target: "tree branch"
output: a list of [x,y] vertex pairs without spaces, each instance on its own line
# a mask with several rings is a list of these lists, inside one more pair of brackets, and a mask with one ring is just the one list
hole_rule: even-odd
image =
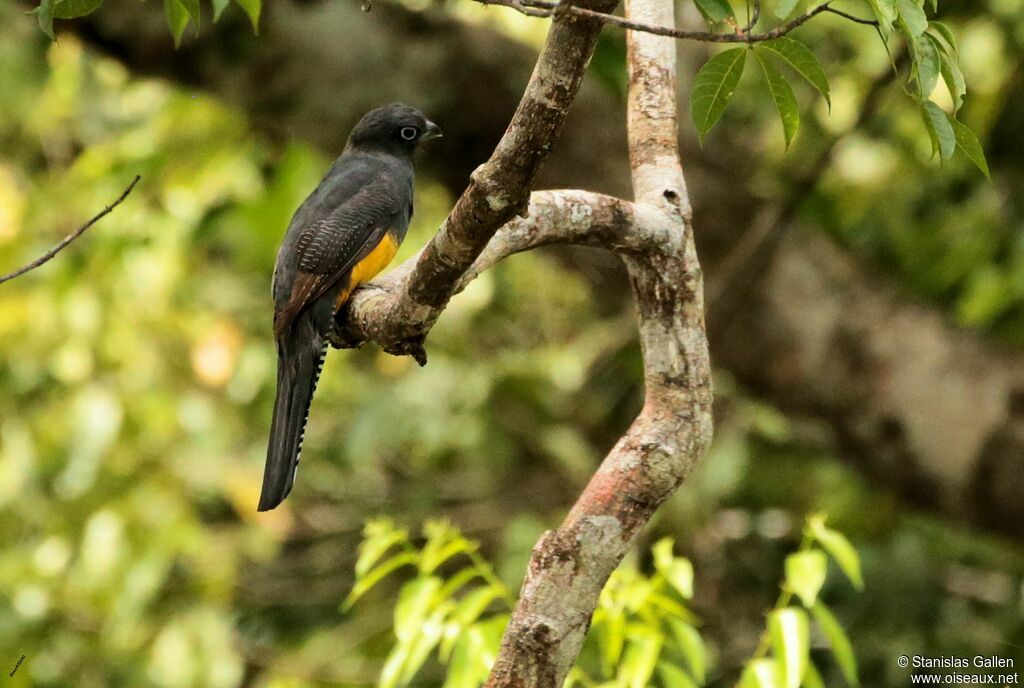
[[6,275],[0,276],[0,284],[14,279],[45,264],[53,258],[61,251],[77,239],[93,225],[112,211],[125,200],[140,180],[140,176],[136,176],[129,185],[115,201],[106,207],[87,222],[68,235],[59,243],[37,259],[26,265]]
[[[645,374],[645,403],[639,416],[606,458],[558,530],[546,532],[534,549],[518,601],[486,688],[560,687],[579,652],[603,586],[657,508],[672,494],[706,450],[712,438],[711,373],[704,321],[702,277],[694,246],[689,204],[676,144],[675,45],[669,41],[639,32],[629,37],[629,147],[636,203],[611,214],[629,227],[605,239],[605,245],[620,253],[629,272],[636,300]],[[630,18],[673,24],[673,0],[633,0],[626,7]],[[623,236],[634,239],[624,251]]]
[[[566,15],[555,20],[526,90],[508,127],[489,160],[473,172],[469,186],[461,195],[442,227],[418,256],[396,299],[368,299],[368,289],[355,294],[341,318],[335,345],[348,346],[355,342],[374,340],[391,353],[413,355],[421,365],[427,361],[422,341],[446,306],[458,282],[495,233],[503,224],[526,211],[534,179],[557,139],[581,83],[602,25],[598,21]],[[587,0],[600,11],[613,10],[616,0]]]
[[684,40],[719,43],[757,43],[772,40],[786,35],[816,16],[826,12],[840,16],[859,24],[878,26],[877,22],[856,17],[830,7],[831,0],[787,21],[774,29],[760,33],[750,33],[759,16],[759,4],[755,15],[747,26],[732,33],[722,33],[707,31],[691,31],[655,23],[634,21],[607,13],[570,5],[564,5],[553,0],[475,0],[483,4],[509,7],[529,17],[551,17],[560,12],[593,19],[628,30]]

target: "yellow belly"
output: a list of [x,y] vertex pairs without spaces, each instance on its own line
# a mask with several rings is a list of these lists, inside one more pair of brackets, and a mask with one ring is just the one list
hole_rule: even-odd
[[336,309],[341,307],[348,299],[352,291],[360,285],[370,281],[386,267],[397,253],[399,245],[388,231],[377,246],[364,258],[355,265],[351,272],[347,286],[342,289],[336,301]]

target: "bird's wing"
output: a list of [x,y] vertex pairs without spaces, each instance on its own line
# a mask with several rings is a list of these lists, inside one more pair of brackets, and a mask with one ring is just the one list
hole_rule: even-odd
[[385,232],[406,214],[409,202],[401,187],[386,175],[379,175],[341,205],[302,228],[294,244],[292,260],[298,266],[287,297],[275,307],[275,332],[281,334],[303,309],[322,295],[348,272],[380,242]]

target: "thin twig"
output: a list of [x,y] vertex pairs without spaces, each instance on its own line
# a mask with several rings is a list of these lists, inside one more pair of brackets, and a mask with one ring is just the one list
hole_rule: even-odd
[[41,266],[49,261],[65,248],[79,237],[94,224],[111,212],[122,203],[140,180],[138,174],[118,198],[87,222],[68,235],[58,244],[52,248],[39,258],[28,264],[0,278],[0,284],[13,279]]
[[690,31],[636,22],[617,16],[551,0],[476,0],[482,4],[506,6],[530,17],[552,17],[558,12],[589,18],[625,29],[683,40],[718,43],[757,43],[776,39],[789,33],[819,14],[827,12],[841,16],[857,23],[877,26],[877,22],[858,18],[830,7],[831,0],[808,11],[767,32],[759,33],[750,33],[746,28],[734,33],[719,33],[707,31]]
[[879,22],[875,20],[864,19],[834,8],[828,7],[825,11],[842,17],[859,24],[877,27],[879,26]]
[[759,20],[761,12],[761,5],[760,0],[754,0],[752,16],[750,13],[750,6],[748,3],[748,24],[740,30],[744,33],[750,33]]

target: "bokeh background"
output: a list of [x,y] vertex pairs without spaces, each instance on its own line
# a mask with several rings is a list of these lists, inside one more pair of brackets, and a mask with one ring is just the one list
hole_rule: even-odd
[[[292,212],[338,153],[351,124],[369,107],[398,98],[420,107],[445,128],[443,144],[424,153],[417,182],[416,216],[400,260],[422,246],[503,130],[546,32],[546,23],[465,1],[378,0],[367,15],[354,3],[288,0],[265,6],[258,37],[237,5],[175,49],[158,2],[108,4],[88,18],[61,23],[52,43],[17,1],[0,6],[0,273],[29,261],[114,198],[137,173],[143,180],[124,204],[46,267],[0,288],[0,682],[17,686],[308,687],[373,685],[389,642],[393,596],[385,586],[342,614],[363,522],[383,514],[411,527],[443,515],[478,541],[504,581],[517,590],[530,548],[544,528],[554,526],[642,403],[639,355],[627,286],[618,260],[597,252],[556,248],[515,257],[483,275],[455,300],[431,335],[427,368],[368,348],[330,355],[313,409],[298,486],[283,508],[255,513],[275,380],[269,278],[278,242]],[[906,686],[897,654],[1024,656],[1024,2],[943,0],[941,17],[957,29],[970,94],[963,116],[984,141],[993,175],[988,182],[961,156],[941,166],[873,31],[825,16],[800,31],[833,78],[832,112],[802,89],[803,128],[789,153],[763,85],[745,80],[725,119],[701,148],[686,118],[680,137],[709,281],[709,320],[716,371],[717,436],[711,455],[658,516],[640,548],[667,534],[696,566],[695,608],[714,657],[711,686],[730,686],[755,643],[806,514],[825,510],[863,556],[866,589],[859,593],[834,576],[824,593],[853,638],[865,686]],[[629,195],[624,138],[625,38],[609,27],[542,186],[582,187]],[[684,43],[681,50],[681,94],[711,48]],[[422,673],[421,686],[440,685],[444,675],[436,665]],[[700,23],[691,5],[680,4],[683,24]],[[843,685],[833,666],[827,684]]]

